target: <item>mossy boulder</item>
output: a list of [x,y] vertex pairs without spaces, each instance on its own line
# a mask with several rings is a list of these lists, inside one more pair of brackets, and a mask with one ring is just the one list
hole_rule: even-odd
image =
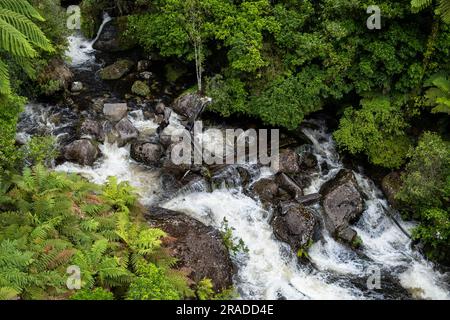
[[145,82],[141,81],[135,81],[131,89],[132,92],[137,95],[141,96],[146,97],[150,95],[151,91],[149,87]]
[[104,80],[117,80],[121,78],[131,70],[134,65],[134,62],[125,59],[123,60],[119,60],[115,62],[115,63],[104,68],[100,70],[100,77]]

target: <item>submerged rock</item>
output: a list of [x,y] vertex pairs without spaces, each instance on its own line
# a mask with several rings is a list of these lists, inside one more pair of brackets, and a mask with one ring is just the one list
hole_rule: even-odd
[[279,207],[279,211],[272,220],[272,224],[275,236],[281,241],[286,242],[296,252],[300,249],[305,249],[312,239],[313,241],[314,231],[317,225],[317,221],[314,215],[305,207],[295,202],[282,202]]
[[126,103],[105,103],[103,107],[103,113],[106,117],[107,118],[112,121],[118,121],[122,119],[126,115],[128,108]]
[[160,144],[151,143],[147,142],[137,142],[132,144],[130,154],[133,159],[146,165],[153,166],[158,165],[163,154],[163,150]]
[[350,238],[354,239],[354,234],[347,229],[353,223],[359,219],[364,210],[364,202],[354,175],[352,171],[344,169],[339,172],[335,178],[329,181],[322,186],[320,193],[323,197],[322,204],[325,215],[325,219],[326,225],[331,234],[347,243]]
[[64,156],[67,160],[75,162],[81,165],[92,165],[95,161],[100,155],[100,152],[96,145],[90,140],[86,139],[80,139],[82,140],[77,140],[68,145],[64,149]]
[[134,62],[127,60],[123,59],[125,60],[120,60],[111,65],[108,66],[100,70],[100,76],[102,80],[117,80],[121,78],[130,71],[134,64]]
[[178,260],[177,267],[189,272],[189,278],[196,282],[206,278],[212,279],[215,291],[226,289],[232,286],[232,278],[234,270],[228,251],[223,242],[220,232],[182,213],[160,208],[152,208],[146,216],[152,226],[160,228],[170,235],[175,240],[170,241],[166,246]]

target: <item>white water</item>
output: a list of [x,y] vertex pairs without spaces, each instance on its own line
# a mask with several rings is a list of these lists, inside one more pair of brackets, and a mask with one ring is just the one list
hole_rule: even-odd
[[65,54],[68,59],[71,66],[79,68],[88,68],[88,66],[94,63],[95,59],[93,45],[99,38],[104,27],[112,18],[106,13],[104,13],[103,20],[95,38],[92,40],[88,40],[79,32],[68,37],[68,48]]
[[[359,255],[334,240],[324,230],[323,239],[312,246],[309,251],[309,256],[316,269],[298,264],[295,255],[287,245],[275,239],[270,224],[271,212],[265,211],[259,202],[244,194],[240,188],[215,190],[211,192],[193,188],[186,194],[179,194],[173,199],[161,204],[163,207],[183,212],[209,225],[219,228],[225,217],[237,238],[242,238],[249,249],[248,254],[240,254],[233,258],[239,269],[234,281],[242,297],[246,299],[364,299],[383,298],[384,276],[392,277],[415,298],[426,299],[450,299],[449,289],[442,275],[418,253],[411,249],[410,240],[391,220],[386,213],[388,206],[381,193],[372,182],[360,174],[356,174],[359,185],[366,194],[366,210],[355,228],[363,242],[362,252],[366,257]],[[58,171],[78,173],[97,183],[104,183],[109,176],[116,176],[119,181],[128,181],[138,189],[143,205],[157,204],[161,197],[161,178],[159,170],[141,165],[130,159],[129,146],[120,148],[113,144],[106,143],[100,146],[103,156],[92,167],[82,166],[67,162],[57,167]],[[321,129],[303,129],[305,133],[313,143],[313,151],[323,169],[313,177],[312,184],[303,191],[307,194],[316,192],[343,167],[331,136],[325,132],[323,124],[315,122]],[[92,42],[78,36],[69,38],[71,45],[67,54],[71,59],[72,66],[82,68],[94,62]],[[381,290],[375,292],[355,285],[355,281],[362,279],[364,284],[369,275],[367,271],[372,267],[379,267],[382,277]],[[153,121],[146,121],[139,112],[128,116],[138,130],[152,136],[157,127]],[[183,128],[180,117],[172,113],[169,125],[162,134],[173,135]],[[35,118],[31,117],[31,122],[35,121],[52,132],[55,128],[54,124],[48,121],[50,115],[39,111]],[[211,150],[217,150],[218,139],[206,132],[202,138]],[[269,168],[262,168],[256,173],[257,179],[271,175]],[[414,226],[401,221],[401,225],[408,231]],[[31,107],[26,111],[32,115],[37,112]],[[321,207],[317,205],[312,208],[320,214]],[[107,16],[102,27],[106,24]]]

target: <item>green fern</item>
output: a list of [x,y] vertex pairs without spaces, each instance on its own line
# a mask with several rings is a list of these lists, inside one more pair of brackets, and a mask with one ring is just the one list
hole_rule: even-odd
[[[446,23],[450,23],[450,0],[438,0],[436,11],[440,16],[442,20]],[[414,12],[418,12],[423,10],[431,6],[433,2],[432,0],[411,0],[411,6]]]
[[[22,67],[28,75],[34,75],[33,69],[28,60],[34,58],[38,55],[36,48],[49,52],[53,52],[54,50],[50,42],[43,33],[32,20],[44,21],[43,17],[25,0],[0,0],[0,52],[8,53],[17,64]],[[9,78],[9,72],[7,64],[0,59],[0,95],[11,95],[11,88]]]

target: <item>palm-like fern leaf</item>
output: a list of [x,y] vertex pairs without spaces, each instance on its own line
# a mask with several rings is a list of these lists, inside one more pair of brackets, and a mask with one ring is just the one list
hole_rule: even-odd
[[40,15],[38,11],[31,6],[26,0],[0,0],[0,8],[4,8],[18,13],[31,19],[35,19],[40,21],[44,21],[45,19]]
[[0,19],[4,20],[15,28],[20,32],[34,45],[46,51],[52,51],[53,49],[50,42],[46,37],[42,31],[30,20],[26,17],[20,14],[5,8],[0,8]]
[[1,60],[0,61],[0,95],[9,95],[11,92],[9,76],[9,73],[7,65]]

